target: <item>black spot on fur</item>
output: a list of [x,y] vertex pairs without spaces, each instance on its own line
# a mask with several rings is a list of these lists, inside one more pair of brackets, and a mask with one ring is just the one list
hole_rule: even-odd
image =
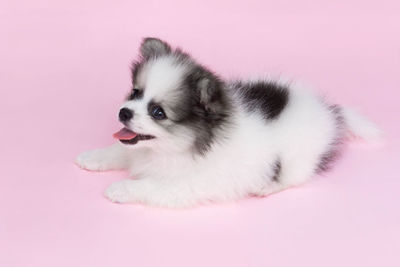
[[328,170],[332,167],[332,163],[340,156],[341,147],[343,139],[344,125],[344,118],[342,114],[341,115],[341,110],[339,106],[335,105],[332,105],[327,107],[332,114],[335,120],[336,124],[336,136],[330,145],[330,149],[324,153],[320,156],[320,160],[318,164],[316,169],[316,173],[320,173]]
[[240,82],[236,84],[234,88],[238,90],[244,104],[249,112],[253,112],[257,109],[261,109],[261,112],[265,119],[269,120],[277,118],[280,114],[287,104],[289,99],[289,92],[287,88],[274,82],[259,81],[252,83],[244,83]]
[[275,162],[273,166],[273,172],[272,181],[279,182],[280,172],[281,174],[281,168],[282,168],[280,159],[278,158]]
[[134,88],[130,93],[127,99],[130,100],[135,100],[142,99],[144,94],[143,90],[141,90]]

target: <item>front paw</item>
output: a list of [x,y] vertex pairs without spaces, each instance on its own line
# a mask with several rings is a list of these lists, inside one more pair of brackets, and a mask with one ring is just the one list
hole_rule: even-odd
[[116,182],[112,184],[105,190],[104,195],[113,202],[122,203],[130,202],[133,201],[132,196],[133,198],[132,193],[130,189],[132,182],[131,180],[124,180]]
[[109,168],[108,167],[102,158],[103,158],[102,152],[99,150],[90,150],[92,151],[87,151],[81,154],[76,158],[75,162],[80,168],[93,171],[101,171],[106,170]]

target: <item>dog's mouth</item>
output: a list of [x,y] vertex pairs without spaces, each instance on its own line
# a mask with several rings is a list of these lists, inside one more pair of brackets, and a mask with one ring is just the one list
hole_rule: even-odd
[[155,138],[154,136],[136,133],[125,127],[119,131],[113,134],[113,137],[120,140],[119,141],[124,144],[126,144],[133,145],[143,140],[149,140]]

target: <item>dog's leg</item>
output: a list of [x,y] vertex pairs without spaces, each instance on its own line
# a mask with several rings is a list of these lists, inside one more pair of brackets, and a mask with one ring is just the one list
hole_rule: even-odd
[[113,145],[105,148],[87,151],[81,154],[77,157],[75,161],[78,166],[82,168],[87,170],[98,171],[115,170],[124,169],[128,168],[129,158],[128,149],[117,143]]
[[145,179],[127,179],[116,182],[110,185],[105,191],[104,195],[113,202],[124,203],[141,203],[153,206],[173,208],[179,208],[192,206],[199,202],[199,197],[193,192],[188,184],[175,181],[163,181],[159,179],[143,178]]

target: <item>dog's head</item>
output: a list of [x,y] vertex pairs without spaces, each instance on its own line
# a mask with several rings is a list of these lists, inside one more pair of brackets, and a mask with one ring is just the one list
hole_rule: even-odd
[[170,45],[163,41],[153,38],[146,38],[140,46],[140,59],[133,64],[132,73],[132,88],[128,98],[119,111],[119,119],[126,126],[114,136],[130,148],[147,147],[171,153],[176,152],[192,151],[197,153],[204,154],[215,140],[218,132],[227,123],[231,110],[231,104],[225,92],[223,81],[213,73],[199,64],[190,56],[179,49],[172,49]]

